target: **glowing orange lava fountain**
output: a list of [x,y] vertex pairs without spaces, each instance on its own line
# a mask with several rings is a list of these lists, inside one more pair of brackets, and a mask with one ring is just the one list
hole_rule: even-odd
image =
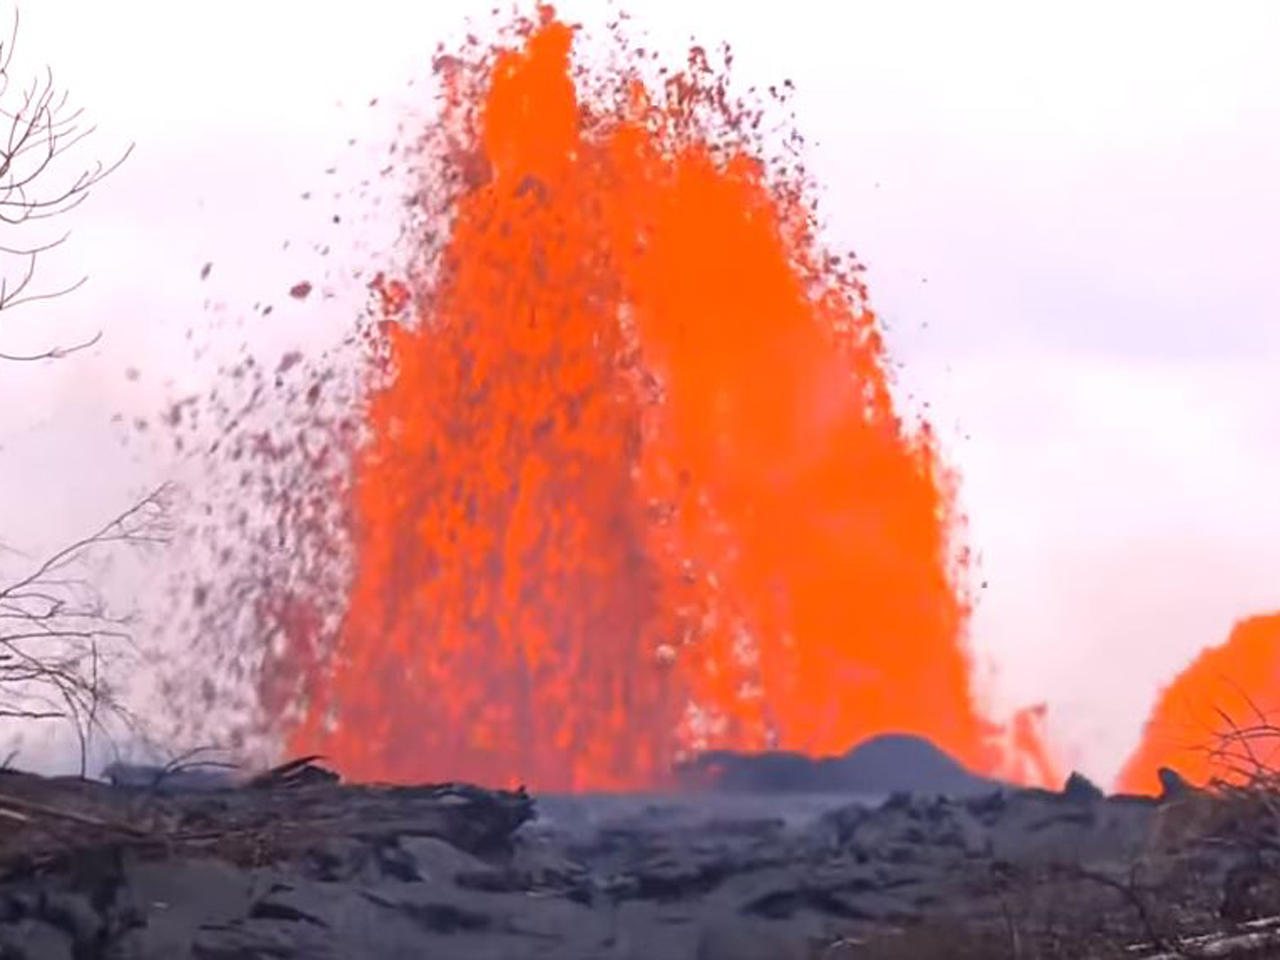
[[836,752],[885,729],[923,734],[977,770],[996,770],[1002,759],[971,697],[961,559],[949,539],[955,520],[949,484],[928,429],[904,429],[890,399],[880,334],[852,260],[827,255],[817,242],[810,185],[799,168],[763,161],[752,110],[728,103],[723,82],[699,51],[655,93],[624,68],[591,95],[570,62],[572,31],[545,11],[514,49],[496,51],[480,93],[447,78],[443,128],[453,130],[458,186],[440,267],[414,291],[416,323],[391,326],[389,380],[371,388],[365,412],[371,439],[358,456],[352,487],[356,567],[344,624],[324,668],[314,667],[306,713],[289,735],[292,750],[324,752],[349,776],[366,779],[520,781],[541,789],[635,788],[659,784],[680,751],[705,746]]

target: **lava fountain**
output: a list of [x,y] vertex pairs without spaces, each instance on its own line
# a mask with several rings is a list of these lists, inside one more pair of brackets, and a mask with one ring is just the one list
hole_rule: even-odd
[[723,70],[695,48],[685,68],[647,84],[636,53],[594,76],[572,60],[573,30],[545,10],[497,48],[436,60],[444,76],[437,164],[449,186],[436,265],[393,291],[388,308],[410,314],[385,325],[387,368],[368,388],[362,413],[368,439],[353,459],[349,508],[354,566],[343,620],[322,658],[293,634],[276,660],[300,672],[305,703],[286,740],[293,751],[323,753],[353,779],[522,782],[543,790],[640,788],[659,784],[681,752],[710,746],[836,752],[886,729],[924,735],[975,769],[994,773],[1003,760],[971,693],[966,601],[952,485],[927,426],[908,428],[893,408],[880,329],[852,258],[827,253],[818,240],[813,188],[789,139],[770,157],[759,108],[729,99]]
[[1223,644],[1205,649],[1161,693],[1144,728],[1142,739],[1127,761],[1117,781],[1117,790],[1151,794],[1161,791],[1156,771],[1162,766],[1173,768],[1193,784],[1204,785],[1215,779],[1237,782],[1265,769],[1275,769],[1280,761],[1280,731],[1275,731],[1280,700],[1280,612],[1241,620]]

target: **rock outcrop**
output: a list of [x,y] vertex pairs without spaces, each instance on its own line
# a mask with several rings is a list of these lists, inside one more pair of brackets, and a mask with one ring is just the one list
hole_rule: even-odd
[[876,795],[904,791],[964,796],[988,792],[1001,786],[999,782],[972,773],[927,740],[907,734],[886,734],[873,737],[841,756],[815,759],[796,752],[778,751],[755,753],[709,750],[680,771],[689,783],[724,791],[820,793],[840,792]]

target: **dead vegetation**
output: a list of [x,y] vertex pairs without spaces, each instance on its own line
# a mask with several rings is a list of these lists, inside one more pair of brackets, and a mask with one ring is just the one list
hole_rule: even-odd
[[[48,67],[21,86],[13,76],[13,61],[20,19],[16,10],[8,38],[0,42],[0,223],[5,231],[0,254],[0,317],[16,307],[61,296],[81,287],[86,278],[43,290],[36,282],[39,259],[65,242],[69,234],[40,235],[39,226],[76,208],[87,198],[92,189],[124,162],[132,148],[108,164],[98,159],[87,165],[65,167],[71,151],[94,133],[95,128],[85,123],[84,111],[71,105],[67,93],[59,89]],[[101,337],[100,331],[78,342],[25,353],[0,352],[0,359],[15,361],[57,359],[94,345]]]
[[137,549],[167,544],[169,532],[164,487],[151,492],[97,530],[59,550],[7,582],[0,580],[0,718],[28,721],[57,720],[68,722],[77,739],[80,775],[86,774],[90,742],[95,734],[108,732],[108,722],[130,719],[110,680],[108,668],[129,652],[132,643],[130,617],[114,612],[92,582],[92,562],[99,551],[122,548]]
[[[39,560],[29,559],[19,551],[5,547],[0,572],[0,720],[21,722],[62,721],[69,723],[78,743],[80,773],[85,773],[91,738],[106,729],[107,720],[130,720],[108,677],[108,671],[132,646],[129,617],[111,607],[94,581],[94,564],[105,551],[157,545],[168,541],[167,489],[162,487],[148,493],[100,528]],[[15,10],[9,36],[0,39],[0,230],[0,335],[13,309],[65,295],[82,285],[84,277],[70,284],[41,288],[37,274],[41,258],[65,242],[69,234],[41,235],[42,225],[68,214],[88,197],[91,190],[125,161],[130,149],[112,162],[69,163],[72,151],[95,132],[46,68],[24,84],[14,77],[14,57],[20,18]],[[19,353],[0,351],[0,361],[32,361],[62,358],[97,343],[100,332],[76,342]]]
[[825,960],[1083,960],[1087,958],[1141,960],[1193,960],[1280,957],[1280,768],[1275,761],[1280,742],[1280,728],[1251,703],[1254,718],[1245,725],[1221,711],[1222,730],[1208,747],[1220,775],[1203,789],[1193,789],[1161,801],[1146,855],[1123,872],[1063,864],[1034,872],[1010,869],[995,877],[974,877],[974,901],[965,910],[884,935],[836,940],[819,946],[813,956]]
[[[840,938],[815,948],[814,960],[1066,960],[1196,960],[1202,958],[1280,957],[1280,914],[1232,924],[1196,905],[1165,901],[1171,891],[1154,886],[1133,885],[1118,878],[1065,874],[1057,879],[1024,877],[1027,889],[1004,897],[998,916],[951,916],[930,920],[886,934]],[[1111,890],[1112,896],[1099,896],[1099,888]]]

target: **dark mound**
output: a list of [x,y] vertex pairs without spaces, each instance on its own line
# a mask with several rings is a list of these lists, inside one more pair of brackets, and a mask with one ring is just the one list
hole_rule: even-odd
[[867,794],[906,792],[963,796],[986,793],[1001,786],[999,782],[976,775],[924,738],[903,734],[885,734],[868,739],[840,757],[815,758],[789,751],[742,753],[731,751],[708,751],[680,771],[687,782],[731,792],[845,792]]

